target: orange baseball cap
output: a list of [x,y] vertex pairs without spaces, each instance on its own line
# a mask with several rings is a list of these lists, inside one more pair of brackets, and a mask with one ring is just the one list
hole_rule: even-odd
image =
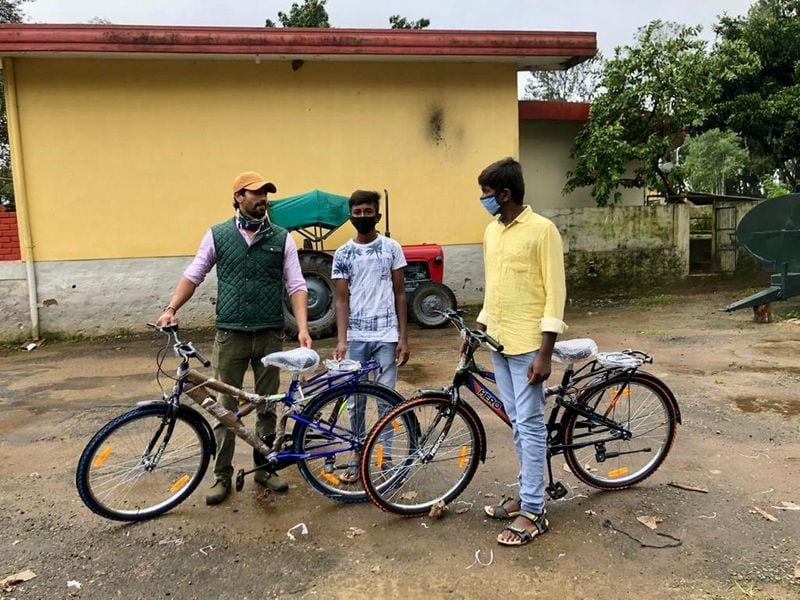
[[276,186],[272,183],[267,181],[261,174],[253,171],[248,171],[242,173],[235,178],[233,184],[233,192],[235,193],[243,189],[254,191],[266,188],[266,191],[270,193],[275,193],[277,190]]

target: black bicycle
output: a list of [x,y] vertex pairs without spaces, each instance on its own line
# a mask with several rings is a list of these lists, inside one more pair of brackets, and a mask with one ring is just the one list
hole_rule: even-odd
[[[604,490],[619,490],[638,484],[658,469],[672,446],[681,416],[674,394],[662,380],[640,368],[644,363],[653,363],[651,355],[635,350],[598,354],[596,344],[590,338],[556,342],[553,357],[566,364],[561,383],[546,390],[546,395],[555,398],[547,423],[547,464],[549,481],[545,491],[556,500],[567,494],[566,486],[554,480],[551,460],[554,455],[563,454],[570,471],[583,483]],[[478,366],[474,359],[475,351],[484,343],[500,353],[504,348],[484,332],[466,327],[462,311],[446,311],[445,315],[467,342],[467,351],[460,359],[451,385],[441,390],[420,390],[408,401],[393,409],[376,423],[365,443],[361,463],[362,481],[370,500],[385,511],[406,516],[424,515],[438,502],[451,503],[468,486],[480,462],[485,462],[487,442],[484,427],[476,411],[462,397],[461,390],[466,387],[510,427],[510,421],[501,401],[479,378],[494,382],[494,374]],[[576,369],[575,363],[589,361]]]

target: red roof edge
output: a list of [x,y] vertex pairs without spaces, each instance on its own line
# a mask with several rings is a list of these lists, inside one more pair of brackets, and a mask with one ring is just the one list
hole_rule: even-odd
[[552,101],[540,101],[519,101],[519,120],[526,120],[562,121],[583,122],[588,121],[591,104],[582,102]]
[[565,67],[593,56],[596,52],[596,34],[591,32],[490,31],[438,30],[256,28],[102,25],[0,25],[0,55],[17,55],[31,53],[135,53],[281,55],[355,55],[378,56],[478,57],[514,60],[523,68],[528,58],[553,57],[556,65]]

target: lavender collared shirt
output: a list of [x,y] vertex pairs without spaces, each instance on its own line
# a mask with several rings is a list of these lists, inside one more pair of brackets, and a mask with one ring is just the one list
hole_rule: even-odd
[[[217,261],[216,251],[212,232],[210,228],[204,236],[197,253],[191,264],[187,268],[184,273],[184,277],[196,285],[200,285]],[[308,291],[301,271],[296,244],[291,236],[287,234],[285,243],[283,265],[283,279],[287,294],[291,296],[299,291]],[[241,235],[249,246],[253,243],[237,220],[236,225]]]

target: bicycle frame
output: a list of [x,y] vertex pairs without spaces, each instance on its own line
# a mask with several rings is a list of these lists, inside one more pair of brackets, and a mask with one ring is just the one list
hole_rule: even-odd
[[[342,451],[342,447],[311,453],[297,453],[283,449],[288,418],[304,424],[330,441],[330,445],[344,442],[349,450],[355,450],[360,443],[349,430],[333,425],[323,426],[305,417],[298,408],[321,393],[340,389],[344,394],[352,394],[356,385],[381,366],[377,361],[367,361],[358,371],[337,373],[323,372],[301,384],[299,375],[294,373],[287,392],[266,396],[250,393],[202,374],[189,367],[189,358],[196,352],[191,345],[179,342],[176,331],[171,332],[175,339],[174,350],[182,358],[176,372],[176,380],[171,393],[164,398],[173,409],[168,412],[163,424],[148,446],[147,454],[151,453],[153,444],[165,425],[169,428],[153,461],[154,468],[171,437],[175,417],[182,396],[188,396],[194,403],[267,458],[268,464],[274,466],[281,462],[291,464],[301,460],[330,457]],[[275,439],[270,446],[257,435],[254,428],[246,427],[241,418],[263,404],[282,405],[278,416]],[[238,404],[236,412],[228,410],[209,391],[229,395],[235,398]]]

